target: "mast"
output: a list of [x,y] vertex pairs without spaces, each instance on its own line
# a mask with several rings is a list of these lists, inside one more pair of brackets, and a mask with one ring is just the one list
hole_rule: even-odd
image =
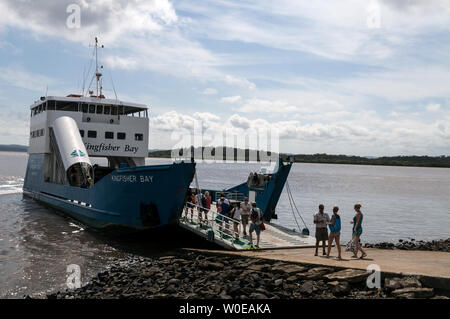
[[[103,89],[101,76],[102,78],[102,73],[99,71],[104,68],[101,64],[99,68],[98,57],[98,50],[99,46],[98,45],[98,39],[96,36],[95,39],[94,51],[95,55],[95,73],[90,82],[87,92],[91,97],[104,98],[102,91]],[[96,82],[96,96],[92,95],[94,94],[93,90],[90,90],[90,89],[95,76]],[[100,48],[105,48],[102,44]]]

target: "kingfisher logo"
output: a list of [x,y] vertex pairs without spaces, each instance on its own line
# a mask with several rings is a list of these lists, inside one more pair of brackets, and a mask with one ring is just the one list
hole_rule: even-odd
[[70,154],[72,158],[73,157],[85,157],[86,155],[85,153],[80,150],[76,150],[76,149]]

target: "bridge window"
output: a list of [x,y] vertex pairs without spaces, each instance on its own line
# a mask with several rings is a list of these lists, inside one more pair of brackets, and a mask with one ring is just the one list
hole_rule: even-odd
[[95,105],[91,104],[89,106],[89,113],[93,113],[91,114],[95,113],[95,107],[96,109]]
[[118,133],[117,134],[117,139],[121,140],[125,140],[126,138],[126,133],[120,132]]
[[117,115],[117,106],[111,106],[111,115]]
[[50,110],[55,110],[56,108],[56,102],[53,100],[51,100],[47,102],[47,109]]
[[103,105],[97,105],[97,108],[96,113],[98,114],[102,114],[103,112]]
[[81,106],[83,114],[84,113],[88,113],[88,104],[83,103]]
[[113,139],[114,137],[114,132],[105,132],[105,139]]
[[82,137],[84,137],[84,130],[79,130],[81,138]]
[[111,110],[111,106],[109,105],[105,105],[104,108],[104,114],[109,115]]
[[76,102],[58,101],[56,103],[56,110],[69,111],[74,112],[78,112],[78,103]]
[[143,141],[143,134],[136,133],[135,136],[135,140],[138,141]]
[[92,131],[88,130],[88,138],[96,138],[97,136],[97,131]]

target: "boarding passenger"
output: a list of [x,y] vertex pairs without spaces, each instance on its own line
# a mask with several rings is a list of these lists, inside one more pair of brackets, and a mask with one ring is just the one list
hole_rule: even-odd
[[219,214],[220,220],[220,226],[219,228],[221,232],[222,230],[222,223],[225,222],[225,227],[227,232],[229,228],[229,205],[227,200],[226,202],[224,197],[221,197],[220,200],[219,204],[220,210]]
[[314,224],[316,224],[316,243],[315,256],[319,255],[318,254],[318,249],[320,241],[322,241],[323,253],[323,255],[327,255],[326,254],[325,248],[328,237],[327,223],[328,223],[330,219],[328,215],[329,214],[324,213],[324,205],[320,203],[319,208],[319,212],[314,215]]
[[202,219],[203,205],[203,197],[204,197],[201,191],[201,189],[198,189],[195,197],[197,205],[197,210],[199,222],[202,223]]
[[185,217],[187,220],[188,210],[193,206],[191,205],[192,199],[192,191],[189,187],[186,192],[185,203]]
[[362,233],[362,227],[363,215],[360,209],[361,209],[362,205],[358,203],[354,205],[354,209],[356,213],[353,219],[354,220],[349,223],[353,224],[353,227],[352,238],[356,246],[356,250],[354,253],[353,258],[357,258],[357,254],[359,250],[363,254],[361,255],[361,259],[367,256],[360,243],[360,237]]
[[331,251],[333,240],[337,243],[336,244],[338,251],[338,260],[342,260],[341,256],[340,237],[341,223],[341,219],[339,215],[338,216],[339,207],[334,205],[333,210],[333,214],[331,220],[332,221],[328,223],[329,230],[330,228],[330,233],[328,239],[328,246],[327,259],[329,256]]
[[241,214],[241,218],[243,230],[243,236],[247,236],[246,228],[249,222],[249,217],[251,209],[251,205],[250,205],[248,197],[244,197],[244,202],[240,205],[242,210]]
[[256,203],[257,202],[252,202],[252,208],[250,216],[250,220],[251,220],[249,229],[250,239],[250,243],[253,247],[253,240],[252,235],[253,231],[255,231],[257,238],[257,242],[256,247],[259,247],[260,238],[260,234],[262,229],[261,227],[263,222],[263,215],[260,208],[257,208]]
[[239,224],[241,221],[241,217],[242,213],[241,204],[240,202],[237,202],[236,205],[231,212],[231,217],[233,218],[234,232],[236,239],[240,238],[239,237]]
[[208,216],[207,216],[210,209],[211,209],[211,205],[212,199],[208,191],[206,191],[205,194],[204,198],[203,196],[204,202],[204,218],[206,222],[207,224],[208,222]]

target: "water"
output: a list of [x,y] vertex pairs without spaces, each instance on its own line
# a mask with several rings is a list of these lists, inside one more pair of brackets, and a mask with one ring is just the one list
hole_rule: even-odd
[[[150,236],[117,240],[86,229],[76,222],[59,215],[54,211],[22,196],[21,191],[28,154],[0,152],[0,297],[21,298],[26,294],[43,295],[48,292],[66,288],[66,266],[72,264],[78,264],[82,271],[82,281],[86,282],[113,259],[123,257],[132,252],[150,255],[178,247],[202,245],[197,241],[179,241],[180,233],[170,234],[171,240],[161,242]],[[344,242],[350,238],[351,228],[350,221],[354,215],[353,206],[356,202],[362,203],[364,216],[362,241],[395,241],[400,238],[437,239],[450,237],[450,169],[314,164],[294,164],[288,180],[296,203],[309,229],[314,233],[312,216],[320,203],[324,203],[326,212],[330,214],[333,205],[339,205],[343,223],[342,236]],[[201,187],[220,189],[232,186],[246,180],[249,172],[259,170],[260,164],[198,164],[198,179]],[[277,209],[278,223],[289,228],[297,228],[286,193],[282,193]],[[168,159],[148,159],[147,164],[167,163]],[[297,217],[300,228],[304,227],[302,221]]]

